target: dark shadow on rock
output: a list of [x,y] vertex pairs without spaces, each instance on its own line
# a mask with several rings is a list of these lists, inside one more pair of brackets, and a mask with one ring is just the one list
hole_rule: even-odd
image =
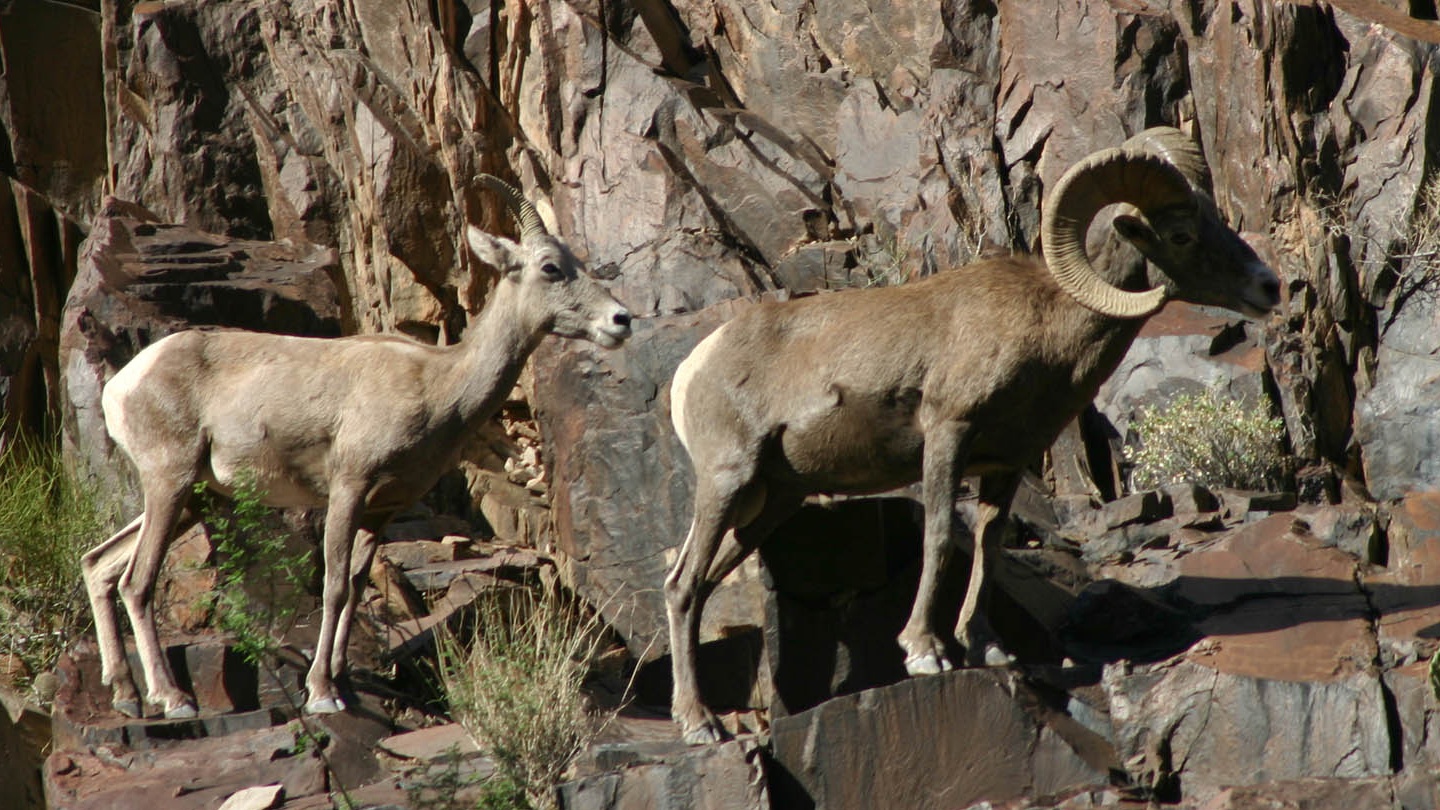
[[[761,628],[749,628],[724,638],[701,644],[697,651],[697,669],[701,694],[707,706],[718,711],[732,709],[755,708],[761,696],[755,695],[764,652],[764,644]],[[639,704],[652,706],[670,706],[673,685],[671,656],[666,655],[641,665],[635,679],[635,693]]]

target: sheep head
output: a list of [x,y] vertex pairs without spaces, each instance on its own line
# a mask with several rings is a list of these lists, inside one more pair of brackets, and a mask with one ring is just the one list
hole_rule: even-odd
[[631,334],[631,314],[586,272],[583,265],[564,242],[549,233],[535,206],[513,187],[488,173],[479,177],[483,185],[497,193],[516,218],[520,232],[519,242],[485,232],[473,226],[467,227],[467,239],[472,250],[483,261],[501,271],[501,285],[513,285],[517,296],[517,313],[531,328],[565,337],[588,339],[605,348],[616,348]]
[[[1042,216],[1042,243],[1047,266],[1062,288],[1082,305],[1103,314],[1121,318],[1143,318],[1156,313],[1169,297],[1225,307],[1254,318],[1264,315],[1279,302],[1279,281],[1242,238],[1224,223],[1209,194],[1209,169],[1193,140],[1172,128],[1154,128],[1137,135],[1118,148],[1102,150],[1083,159],[1065,173],[1047,198]],[[1135,246],[1168,280],[1162,285],[1140,293],[1118,289],[1097,275],[1085,252],[1085,234],[1093,217],[1104,207],[1119,203],[1128,206],[1113,219],[1117,234]]]

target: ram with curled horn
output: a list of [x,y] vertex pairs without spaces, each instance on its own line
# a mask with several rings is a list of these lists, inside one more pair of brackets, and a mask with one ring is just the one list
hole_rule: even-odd
[[[952,551],[952,518],[961,477],[978,476],[977,552],[955,630],[971,665],[1010,661],[984,618],[986,581],[1019,478],[1087,404],[1127,351],[1145,321],[1171,299],[1225,307],[1252,317],[1264,316],[1279,302],[1279,280],[1237,233],[1223,223],[1208,193],[1208,171],[1198,147],[1177,129],[1157,128],[1079,161],[1049,190],[1042,214],[1042,255],[991,259],[899,287],[849,291],[754,305],[704,339],[680,365],[672,382],[672,421],[695,467],[694,519],[665,585],[673,668],[673,715],[692,743],[718,739],[725,732],[699,697],[695,668],[701,610],[712,589],[813,493],[878,493],[921,480],[925,513],[922,574],[909,619],[898,638],[907,671],[916,676],[953,668],[932,619],[937,587]],[[1086,231],[1102,209],[1118,204],[1111,232],[1093,260],[1086,254]]]
[[[306,684],[308,713],[330,713],[346,708],[336,681],[346,671],[348,635],[374,553],[377,534],[395,513],[420,499],[456,461],[459,452],[508,397],[530,353],[546,334],[584,339],[612,349],[631,335],[631,315],[583,267],[565,243],[548,233],[535,207],[511,186],[487,174],[481,182],[497,193],[519,222],[520,242],[468,227],[466,236],[473,253],[500,273],[498,282],[455,346],[432,346],[392,334],[319,339],[248,332],[186,331],[169,336],[144,349],[106,384],[101,398],[108,432],[137,468],[144,503],[142,515],[82,558],[82,569],[93,610],[102,661],[102,680],[111,687],[113,708],[126,715],[143,716],[149,703],[171,718],[195,716],[196,702],[177,685],[158,639],[152,606],[157,575],[171,538],[197,519],[188,502],[196,483],[228,496],[248,475],[266,506],[324,508],[322,620]],[[125,655],[113,598],[117,591],[129,617],[148,689],[143,704]]]

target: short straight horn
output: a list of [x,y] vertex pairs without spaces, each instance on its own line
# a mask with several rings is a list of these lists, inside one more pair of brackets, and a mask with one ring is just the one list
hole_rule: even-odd
[[534,236],[547,235],[548,232],[536,208],[517,189],[494,175],[482,174],[478,176],[482,185],[496,192],[506,203],[518,221],[522,241]]

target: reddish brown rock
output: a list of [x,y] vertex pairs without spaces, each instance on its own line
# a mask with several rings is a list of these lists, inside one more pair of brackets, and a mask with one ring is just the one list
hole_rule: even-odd
[[1409,495],[1389,511],[1388,552],[1387,566],[1368,568],[1361,582],[1378,615],[1377,629],[1381,646],[1390,661],[1402,664],[1431,656],[1437,649],[1436,630],[1440,623],[1440,493],[1428,492]]

